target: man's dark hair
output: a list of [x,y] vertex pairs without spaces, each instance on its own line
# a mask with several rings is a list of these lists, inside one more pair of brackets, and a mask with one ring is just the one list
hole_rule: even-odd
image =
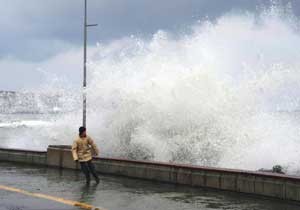
[[87,130],[86,129],[86,128],[82,126],[82,127],[79,128],[79,135],[80,135]]

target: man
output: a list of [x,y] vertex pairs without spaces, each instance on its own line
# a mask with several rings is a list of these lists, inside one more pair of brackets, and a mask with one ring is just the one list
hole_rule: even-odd
[[97,184],[99,183],[99,179],[94,166],[92,162],[92,153],[95,153],[98,157],[99,151],[96,145],[93,141],[86,133],[86,128],[84,127],[80,127],[79,130],[79,135],[77,139],[74,142],[72,146],[72,153],[74,161],[79,161],[81,168],[81,169],[85,175],[87,184],[90,184],[90,173],[93,175]]

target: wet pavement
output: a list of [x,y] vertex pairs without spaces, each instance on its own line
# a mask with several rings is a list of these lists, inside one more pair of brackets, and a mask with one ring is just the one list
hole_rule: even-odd
[[73,207],[68,205],[62,204],[52,201],[48,201],[43,199],[33,198],[32,197],[16,193],[0,190],[0,210],[75,210],[80,208]]
[[[182,186],[133,179],[113,176],[101,175],[101,181],[99,185],[93,183],[89,186],[85,186],[84,176],[79,172],[68,170],[62,170],[11,163],[0,163],[0,185],[3,185],[20,189],[35,193],[40,193],[86,203],[108,210],[202,210],[299,210],[300,206],[295,203],[287,202],[274,199],[264,199],[260,197],[248,195],[241,195],[236,193],[215,191],[206,189],[186,187]],[[55,202],[7,191],[0,190],[0,210],[78,210],[80,208],[57,203]]]

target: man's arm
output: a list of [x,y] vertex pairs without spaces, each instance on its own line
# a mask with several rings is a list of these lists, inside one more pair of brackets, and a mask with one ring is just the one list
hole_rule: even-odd
[[100,155],[99,154],[99,150],[97,146],[91,138],[89,136],[88,141],[89,145],[90,144],[92,148],[95,153],[96,156]]
[[77,147],[77,143],[75,140],[72,146],[72,154],[74,161],[77,161],[78,160]]

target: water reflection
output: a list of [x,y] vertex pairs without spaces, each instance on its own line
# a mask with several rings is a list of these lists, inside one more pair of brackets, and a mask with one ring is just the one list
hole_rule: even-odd
[[83,186],[82,184],[81,191],[80,189],[81,193],[80,200],[78,201],[82,202],[89,203],[95,199],[95,196],[97,188],[97,184],[89,184],[91,185],[84,184]]

